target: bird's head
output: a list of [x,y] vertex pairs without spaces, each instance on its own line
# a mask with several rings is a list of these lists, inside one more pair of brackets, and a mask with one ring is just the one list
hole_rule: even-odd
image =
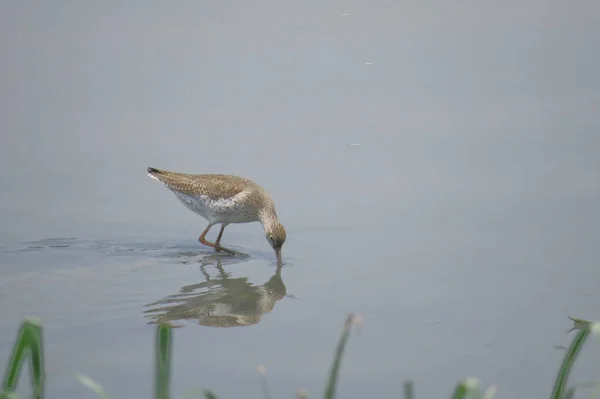
[[267,226],[265,226],[265,232],[266,238],[269,243],[274,250],[276,254],[277,258],[277,264],[282,266],[281,253],[281,249],[286,240],[286,231],[283,225],[279,221],[275,220]]

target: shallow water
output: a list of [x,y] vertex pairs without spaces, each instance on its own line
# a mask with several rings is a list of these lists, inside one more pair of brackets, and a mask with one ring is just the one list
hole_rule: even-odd
[[[569,316],[597,320],[600,300],[600,178],[600,150],[598,12],[595,3],[520,2],[517,6],[465,1],[451,8],[444,2],[267,2],[164,3],[74,2],[59,0],[30,6],[24,2],[0,2],[0,52],[3,56],[0,97],[0,362],[7,358],[18,326],[24,316],[39,316],[44,323],[49,398],[92,398],[96,395],[76,382],[74,373],[87,373],[118,398],[147,398],[151,394],[154,322],[167,319],[175,325],[173,398],[196,388],[210,388],[223,397],[262,397],[256,367],[264,364],[273,397],[293,397],[297,388],[307,388],[311,397],[320,396],[346,313],[355,311],[365,319],[362,330],[351,336],[343,365],[338,397],[397,396],[403,379],[414,378],[418,397],[444,397],[465,376],[478,376],[485,386],[497,383],[499,397],[547,397],[564,351],[556,348],[571,341]],[[284,267],[279,270],[259,224],[228,226],[222,243],[248,255],[236,258],[214,254],[196,241],[206,222],[184,208],[170,192],[146,176],[147,166],[192,173],[231,173],[254,179],[271,193],[289,236],[283,248]],[[591,340],[573,375],[574,381],[596,380],[600,345]]]
[[[476,375],[488,383],[498,383],[505,393],[523,391],[540,396],[539,386],[548,389],[562,353],[554,346],[568,344],[571,324],[566,315],[592,315],[599,295],[597,267],[583,264],[565,274],[561,256],[551,256],[529,245],[459,246],[454,242],[433,252],[417,246],[420,241],[453,241],[444,233],[430,232],[405,238],[401,251],[385,244],[378,251],[342,252],[324,251],[289,261],[278,273],[271,252],[249,251],[247,259],[214,254],[190,240],[153,242],[147,241],[98,241],[74,239],[52,239],[3,245],[0,290],[3,296],[0,347],[5,358],[22,316],[35,315],[44,320],[48,368],[48,397],[77,397],[87,393],[73,378],[75,372],[91,375],[117,396],[141,397],[152,392],[153,323],[159,318],[175,324],[174,392],[180,396],[192,388],[209,387],[230,398],[248,391],[249,397],[260,397],[256,366],[265,364],[271,389],[278,395],[292,394],[295,388],[307,388],[312,392],[321,391],[344,316],[349,311],[358,311],[365,319],[365,325],[350,341],[340,388],[342,397],[358,397],[369,392],[384,394],[398,389],[398,378],[415,378],[421,393],[444,395],[461,376]],[[295,232],[292,239],[314,248],[331,234],[330,230]],[[591,342],[581,364],[591,366],[600,346]],[[358,230],[350,228],[336,230],[337,239],[352,242]],[[594,368],[578,368],[578,379],[594,379]],[[525,329],[537,325],[537,332]]]

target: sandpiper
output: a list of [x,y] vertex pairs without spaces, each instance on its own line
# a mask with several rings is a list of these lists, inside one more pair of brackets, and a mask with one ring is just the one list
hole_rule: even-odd
[[[219,174],[192,174],[172,172],[148,167],[147,172],[150,177],[160,182],[170,189],[181,202],[190,210],[203,217],[208,221],[208,225],[198,238],[202,244],[212,247],[217,251],[222,250],[231,254],[235,252],[220,245],[221,240],[225,227],[232,223],[247,223],[259,221],[262,225],[268,242],[275,251],[278,265],[282,265],[281,254],[281,249],[286,239],[286,232],[277,215],[274,202],[270,196],[262,187],[250,180],[238,176]],[[221,224],[221,229],[215,242],[211,243],[204,238],[214,224]]]

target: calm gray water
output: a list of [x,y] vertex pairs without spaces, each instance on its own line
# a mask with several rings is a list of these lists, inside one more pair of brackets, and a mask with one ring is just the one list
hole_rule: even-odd
[[[338,397],[397,396],[403,379],[414,378],[418,397],[445,397],[461,377],[477,376],[485,386],[498,384],[498,397],[547,397],[564,351],[555,348],[572,340],[568,316],[598,319],[600,298],[600,78],[600,11],[597,3],[530,0],[524,2],[424,1],[187,2],[131,1],[5,1],[0,4],[0,131],[0,364],[6,361],[21,319],[37,315],[44,322],[48,380],[47,398],[95,398],[95,394],[78,383],[73,374],[87,373],[118,398],[147,398],[152,393],[153,321],[172,320],[175,325],[173,394],[176,398],[194,388],[210,388],[225,398],[262,398],[256,366],[264,364],[272,393],[277,397],[293,397],[297,388],[307,388],[311,397],[320,396],[346,313],[358,312],[365,320],[362,330],[351,337],[343,365]],[[196,242],[206,222],[183,207],[169,191],[146,176],[146,166],[193,173],[232,173],[254,179],[271,193],[288,234],[280,272],[259,224],[228,226],[222,243],[249,255],[238,260],[216,255]],[[574,383],[598,379],[600,343],[591,341],[573,375]]]

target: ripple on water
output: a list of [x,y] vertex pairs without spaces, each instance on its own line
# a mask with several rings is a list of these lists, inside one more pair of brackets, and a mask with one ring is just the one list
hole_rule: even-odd
[[[49,325],[64,324],[72,328],[84,328],[104,323],[108,320],[128,322],[141,318],[148,324],[167,321],[178,327],[189,324],[210,327],[241,327],[259,323],[263,315],[272,312],[277,302],[288,295],[283,280],[281,268],[273,267],[272,273],[253,280],[247,276],[232,276],[232,272],[252,269],[236,269],[235,265],[260,259],[262,264],[276,264],[272,251],[247,251],[234,256],[204,248],[196,242],[152,241],[86,240],[68,237],[16,243],[0,248],[0,256],[7,264],[0,283],[0,292],[3,298],[10,298],[11,306],[1,310],[6,317],[6,323],[14,323],[25,315],[38,315]],[[261,267],[260,275],[268,271]],[[34,294],[22,295],[25,290]],[[233,248],[240,251],[245,248]]]

